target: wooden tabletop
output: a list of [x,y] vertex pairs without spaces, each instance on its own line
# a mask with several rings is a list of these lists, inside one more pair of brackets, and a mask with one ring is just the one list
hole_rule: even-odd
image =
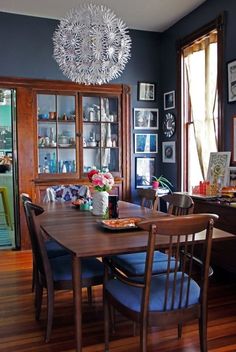
[[[103,228],[99,222],[103,219],[97,216],[92,215],[90,211],[81,211],[70,204],[66,203],[49,203],[44,206],[45,212],[41,217],[41,225],[45,232],[52,238],[69,250],[78,257],[101,256],[112,254],[124,253],[142,251],[146,249],[147,243],[147,232],[139,230],[124,231],[120,232],[112,231]],[[120,201],[119,204],[119,217],[139,217],[144,218],[170,216],[164,213],[158,212],[153,212],[147,208],[143,208],[137,205]],[[235,238],[235,236],[227,232],[214,228],[213,240],[226,240]],[[166,245],[164,238],[160,236],[157,240],[157,248],[164,248]],[[200,243],[204,238],[204,233],[199,233],[196,238]]]

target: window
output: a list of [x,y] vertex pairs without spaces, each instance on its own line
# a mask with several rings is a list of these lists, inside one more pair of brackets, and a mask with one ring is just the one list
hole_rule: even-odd
[[191,191],[193,186],[197,185],[202,180],[206,180],[210,152],[220,151],[221,121],[221,111],[218,106],[221,106],[222,88],[219,84],[219,60],[219,56],[221,44],[219,44],[219,33],[218,28],[216,25],[209,28],[197,36],[180,46],[180,54],[179,65],[181,65],[181,112],[182,119],[181,140],[182,144],[181,151],[181,171],[182,190]]

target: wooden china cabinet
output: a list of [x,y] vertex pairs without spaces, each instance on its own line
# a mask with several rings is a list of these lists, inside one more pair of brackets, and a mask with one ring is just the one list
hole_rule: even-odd
[[[112,192],[119,195],[120,199],[130,200],[130,125],[131,121],[130,114],[130,88],[126,85],[113,84],[97,86],[87,86],[65,81],[58,81],[5,78],[3,76],[0,80],[0,86],[16,89],[17,107],[17,132],[18,148],[17,152],[18,166],[18,179],[19,193],[24,192],[30,194],[35,202],[42,202],[46,188],[53,185],[75,185],[89,184],[87,174],[94,167],[101,170],[109,170],[115,178],[115,184]],[[20,206],[21,248],[29,248],[29,241],[22,206]]]

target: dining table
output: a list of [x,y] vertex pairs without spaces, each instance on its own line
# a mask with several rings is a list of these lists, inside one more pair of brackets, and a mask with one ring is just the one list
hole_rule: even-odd
[[[87,257],[103,257],[115,254],[138,252],[145,251],[147,247],[148,233],[138,228],[116,229],[111,230],[104,225],[103,217],[95,216],[89,211],[84,211],[70,203],[65,202],[63,203],[52,202],[43,204],[45,211],[41,216],[40,221],[41,227],[46,234],[65,248],[72,254],[72,259],[73,294],[75,326],[76,352],[82,352],[82,316],[81,309],[82,299],[81,274],[81,259]],[[151,218],[159,218],[165,216],[173,216],[162,212],[156,211],[131,203],[120,201],[118,202],[119,218],[136,217],[144,219]],[[213,241],[222,241],[234,239],[234,235],[214,227],[213,234]],[[156,249],[164,249],[167,245],[166,240],[161,236],[157,237]],[[205,236],[205,232],[201,232],[195,235],[196,240],[200,243],[204,241]]]

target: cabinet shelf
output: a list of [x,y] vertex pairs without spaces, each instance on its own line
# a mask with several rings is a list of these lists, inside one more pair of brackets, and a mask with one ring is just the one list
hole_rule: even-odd
[[86,124],[99,124],[99,125],[104,123],[105,124],[111,124],[118,125],[118,122],[110,121],[101,121],[103,120],[99,121],[93,121],[83,120],[83,123]]

